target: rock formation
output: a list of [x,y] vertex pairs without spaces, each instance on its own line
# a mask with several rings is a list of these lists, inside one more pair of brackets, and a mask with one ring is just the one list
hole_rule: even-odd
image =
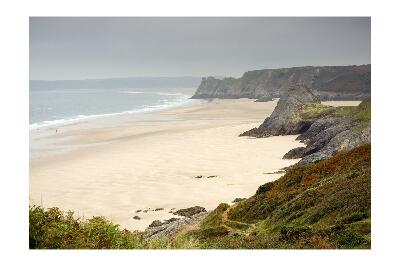
[[352,108],[347,108],[348,112],[344,114],[340,112],[340,108],[327,113],[313,122],[309,129],[302,134],[297,138],[306,144],[306,147],[301,147],[293,149],[284,155],[284,159],[301,158],[303,159],[298,164],[303,164],[318,161],[332,156],[339,152],[347,151],[364,144],[371,143],[370,104],[370,99],[365,99],[358,107]]
[[194,207],[192,207],[184,209],[180,209],[174,212],[173,213],[173,214],[186,217],[191,217],[196,214],[203,212],[206,212],[206,209],[204,207],[196,206]]
[[371,126],[370,121],[371,103],[370,98],[366,99],[357,107],[330,107],[321,104],[317,96],[307,87],[300,85],[296,85],[290,87],[280,99],[271,116],[266,118],[264,122],[257,128],[254,128],[241,134],[240,136],[265,137],[279,135],[288,135],[301,134],[297,139],[306,144],[306,146],[293,149],[286,153],[283,158],[288,159],[302,158],[299,164],[303,164],[317,161],[331,157],[337,153],[343,151],[347,151],[364,144],[371,143]]
[[288,88],[294,84],[303,84],[314,89],[320,98],[324,100],[361,100],[371,96],[371,65],[361,65],[359,66],[335,66],[313,67],[309,66],[303,67],[258,70],[246,72],[240,79],[230,78],[219,79],[212,77],[203,78],[193,98],[243,98],[264,99],[278,98],[282,96]]
[[311,123],[300,116],[300,110],[306,105],[310,103],[320,103],[319,99],[310,88],[300,85],[292,85],[280,99],[276,107],[270,117],[267,117],[263,123],[257,128],[255,128],[241,134],[241,136],[267,137],[273,135],[278,135],[299,134],[305,131],[310,127]]
[[151,223],[146,230],[146,237],[150,238],[157,237],[166,237],[174,235],[184,227],[188,225],[197,223],[202,220],[202,219],[207,213],[205,208],[198,206],[178,210],[172,214],[183,216],[183,218],[176,218],[174,217],[163,222],[156,220]]

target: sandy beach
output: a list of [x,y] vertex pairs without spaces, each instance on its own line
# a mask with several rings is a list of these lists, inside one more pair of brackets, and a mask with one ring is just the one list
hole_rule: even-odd
[[[77,216],[88,218],[94,215],[105,216],[123,228],[144,230],[153,220],[161,220],[173,217],[171,210],[199,205],[211,210],[223,201],[229,203],[236,198],[252,196],[259,185],[279,178],[282,174],[271,174],[295,163],[299,160],[282,160],[282,156],[290,149],[304,145],[295,140],[296,136],[282,136],[258,139],[238,136],[242,132],[259,125],[273,110],[277,102],[255,102],[249,99],[236,99],[234,100],[217,100],[178,107],[131,117],[123,123],[90,127],[79,125],[58,128],[58,133],[47,133],[46,138],[58,144],[50,149],[56,151],[44,157],[30,159],[30,204],[41,204],[46,207],[56,206],[64,210],[74,210]],[[55,152],[64,147],[76,147],[61,153]],[[37,146],[31,145],[30,153],[38,152]],[[133,219],[137,215],[141,220]]]

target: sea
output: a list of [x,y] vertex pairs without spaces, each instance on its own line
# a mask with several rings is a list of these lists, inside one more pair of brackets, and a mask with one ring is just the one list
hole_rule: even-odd
[[55,127],[61,125],[99,118],[116,116],[130,114],[138,114],[186,104],[193,100],[189,99],[194,93],[197,88],[102,88],[68,89],[37,88],[29,90],[29,126],[30,130],[37,129],[50,126]]

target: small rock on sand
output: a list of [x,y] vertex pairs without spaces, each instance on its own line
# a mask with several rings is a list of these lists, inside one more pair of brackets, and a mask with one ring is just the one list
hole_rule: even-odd
[[237,203],[246,199],[247,198],[236,198],[231,202],[236,203]]
[[155,220],[148,226],[149,228],[153,227],[157,227],[163,225],[163,223],[159,220]]
[[178,211],[173,212],[173,214],[186,217],[190,217],[194,215],[202,212],[206,212],[206,209],[204,207],[196,206],[194,207],[192,207],[184,209],[176,210]]

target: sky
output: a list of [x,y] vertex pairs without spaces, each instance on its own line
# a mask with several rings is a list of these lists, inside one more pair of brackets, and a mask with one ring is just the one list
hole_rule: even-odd
[[124,77],[193,76],[199,77],[208,76],[226,76],[239,77],[246,71],[259,69],[314,65],[348,65],[369,64],[371,60],[371,19],[367,17],[300,17],[296,18],[274,17],[235,17],[179,17],[59,17],[30,17],[29,24],[30,80],[59,80]]

